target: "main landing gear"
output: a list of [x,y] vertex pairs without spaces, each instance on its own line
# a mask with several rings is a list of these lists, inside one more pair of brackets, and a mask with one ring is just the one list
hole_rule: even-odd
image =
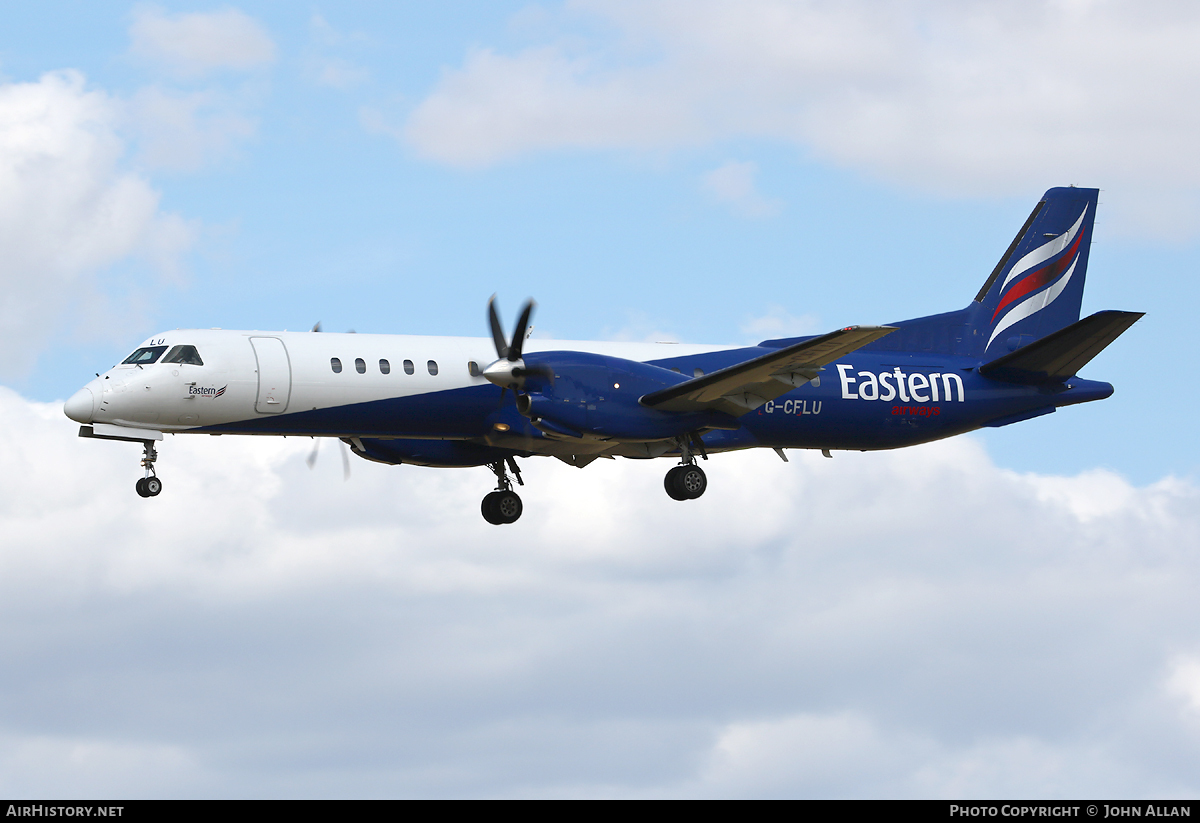
[[703,443],[697,435],[678,438],[682,463],[668,471],[664,481],[665,490],[671,498],[679,501],[696,499],[703,495],[707,487],[706,473],[695,462],[694,450],[699,452],[702,458],[707,460],[707,456]]
[[521,499],[512,489],[512,484],[505,467],[511,470],[519,485],[524,485],[520,472],[512,456],[489,464],[497,479],[497,489],[484,497],[481,506],[481,511],[485,520],[494,525],[511,524],[521,517],[523,507]]
[[141,464],[145,471],[145,476],[136,482],[136,490],[139,496],[145,498],[158,496],[162,489],[162,481],[156,477],[153,465],[158,456],[153,441],[146,440],[144,444],[144,451]]

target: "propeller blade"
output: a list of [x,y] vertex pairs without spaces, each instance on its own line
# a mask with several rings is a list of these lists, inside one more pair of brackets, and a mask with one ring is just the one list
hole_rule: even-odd
[[534,300],[529,299],[523,309],[514,331],[511,345],[507,354],[507,359],[514,362],[521,359],[523,347],[526,338],[528,323],[536,304]]
[[[350,479],[351,468],[348,448],[344,441],[339,440],[343,469],[344,482]],[[318,437],[314,439],[314,447],[305,459],[306,464],[310,470],[314,468],[318,455],[320,446],[324,438]]]
[[495,294],[488,300],[488,316],[491,330],[498,357],[502,359],[507,357],[509,348],[505,338],[495,305]]
[[524,368],[513,368],[513,375],[520,378],[539,377],[552,384],[555,377],[553,368],[547,365],[531,365]]
[[528,369],[528,374],[539,376],[552,384],[554,383],[555,376],[553,368],[547,365],[536,365]]

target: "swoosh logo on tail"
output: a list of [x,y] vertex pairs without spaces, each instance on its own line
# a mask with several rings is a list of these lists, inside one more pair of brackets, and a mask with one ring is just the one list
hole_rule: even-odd
[[1050,288],[1033,296],[1018,304],[1006,315],[996,327],[991,335],[985,348],[989,347],[1000,333],[1014,324],[1030,316],[1044,308],[1054,301],[1066,287],[1074,271],[1078,260],[1077,256],[1062,278]]
[[1079,233],[1067,254],[1054,263],[1037,270],[1015,284],[1002,298],[993,314],[992,321],[1006,308],[1026,295],[1051,282],[1065,271],[1074,259],[1083,238],[1083,233]]

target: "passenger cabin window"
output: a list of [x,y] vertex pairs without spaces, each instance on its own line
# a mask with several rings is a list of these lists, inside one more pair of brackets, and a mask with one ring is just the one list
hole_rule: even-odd
[[435,360],[428,360],[427,365],[428,371],[430,375],[438,375],[438,366]]
[[468,371],[471,376],[476,377],[481,376],[481,371],[477,362],[472,360],[473,361],[468,361]]
[[174,363],[192,365],[203,366],[204,364],[195,347],[190,345],[177,345],[170,350],[162,362],[165,363]]
[[694,368],[693,371],[694,378],[698,378],[704,376],[705,372],[700,368]]
[[152,347],[144,347],[138,349],[122,362],[122,364],[145,365],[151,364],[157,361],[160,356],[166,351],[167,346],[154,346]]
[[382,374],[390,374],[390,362],[386,359],[380,359],[379,364],[379,369]]
[[415,370],[413,361],[407,359],[403,361],[403,368],[406,374],[410,375],[414,374]]
[[341,373],[342,369],[342,364],[339,358],[334,357],[330,360],[332,371],[335,373]]
[[355,367],[357,372],[361,374],[365,374],[366,370],[366,365],[365,361],[361,358],[355,358]]

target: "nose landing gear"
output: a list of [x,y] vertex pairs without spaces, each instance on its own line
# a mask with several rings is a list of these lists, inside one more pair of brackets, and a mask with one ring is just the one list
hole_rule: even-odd
[[146,440],[144,444],[144,451],[141,465],[145,471],[145,476],[137,481],[135,488],[139,496],[145,498],[158,496],[162,489],[162,482],[155,474],[153,465],[158,456],[153,441]]
[[664,481],[665,490],[672,499],[681,501],[695,499],[703,495],[707,487],[706,473],[696,464],[693,447],[700,452],[703,459],[708,460],[702,441],[694,434],[678,439],[682,463],[668,471]]
[[506,464],[516,478],[518,485],[524,485],[520,472],[512,456],[489,464],[497,479],[497,489],[484,497],[481,506],[481,513],[486,521],[494,525],[510,524],[519,519],[523,511],[523,505],[521,499],[512,489],[511,481],[506,470]]

